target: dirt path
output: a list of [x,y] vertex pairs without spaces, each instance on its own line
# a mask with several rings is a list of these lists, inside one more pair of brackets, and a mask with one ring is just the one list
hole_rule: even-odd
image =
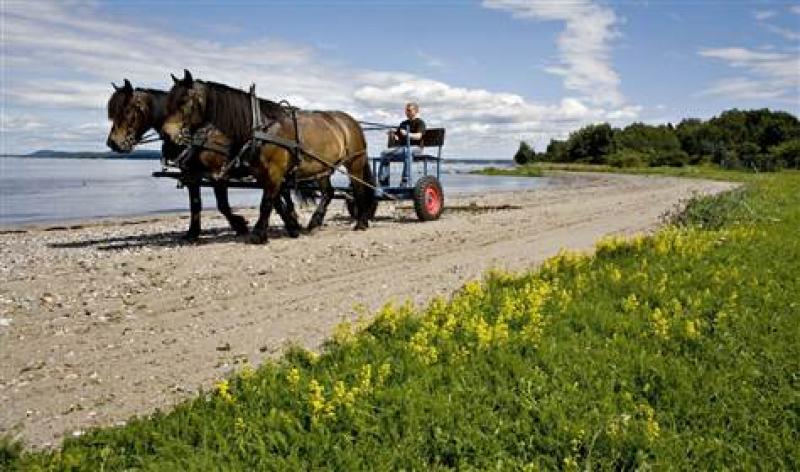
[[[215,212],[205,212],[204,226],[210,229],[196,246],[177,242],[187,220],[174,215],[61,229],[0,233],[0,432],[21,433],[28,444],[39,447],[55,444],[65,434],[78,434],[89,426],[113,424],[172,404],[219,379],[245,358],[253,362],[278,354],[288,340],[314,349],[341,320],[355,317],[357,303],[374,310],[387,300],[424,302],[437,294],[447,294],[491,267],[522,269],[537,264],[563,248],[588,248],[601,236],[611,233],[631,233],[654,228],[660,214],[694,192],[717,192],[733,187],[726,183],[637,176],[573,174],[552,177],[552,186],[540,190],[448,199],[448,211],[437,222],[417,223],[412,211],[381,204],[378,219],[367,232],[352,232],[340,204],[333,203],[326,226],[314,235],[291,240],[276,226],[270,244],[253,247],[235,239]],[[254,211],[243,212],[253,223]]]

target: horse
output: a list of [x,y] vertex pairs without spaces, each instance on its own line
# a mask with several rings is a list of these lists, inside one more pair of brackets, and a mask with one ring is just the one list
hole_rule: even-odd
[[[124,79],[124,85],[119,87],[112,83],[114,91],[107,104],[108,118],[113,122],[106,143],[114,152],[129,153],[141,140],[143,135],[150,129],[154,129],[162,139],[162,154],[166,162],[184,161],[187,177],[184,181],[189,194],[191,218],[189,228],[183,239],[192,241],[198,239],[200,232],[200,216],[202,208],[199,177],[206,169],[218,169],[223,166],[227,157],[212,149],[195,149],[178,144],[162,132],[161,128],[165,119],[167,92],[155,89],[139,88],[134,89],[128,79]],[[249,231],[246,219],[232,212],[228,199],[228,187],[222,179],[213,186],[218,209],[225,217],[237,235],[246,235]],[[229,140],[219,130],[209,129],[207,135],[208,142],[225,144]],[[283,204],[287,206],[287,212],[294,213],[293,203],[286,188]],[[290,236],[295,237],[299,236],[299,226],[287,224],[287,230]]]
[[235,154],[248,145],[250,152],[245,152],[245,163],[250,173],[263,187],[259,218],[250,236],[250,243],[267,243],[267,231],[269,217],[282,185],[287,181],[317,180],[321,193],[320,202],[308,225],[309,232],[322,224],[328,205],[334,195],[329,176],[337,165],[344,165],[350,176],[356,210],[356,223],[353,230],[367,229],[370,210],[375,207],[374,182],[367,152],[367,144],[361,125],[348,114],[340,111],[303,111],[291,109],[269,100],[258,99],[259,113],[266,124],[261,130],[259,139],[255,139],[250,93],[222,84],[194,79],[186,69],[182,80],[172,76],[174,84],[167,97],[167,115],[161,130],[175,142],[185,143],[192,134],[204,125],[211,125],[231,139],[231,152]]

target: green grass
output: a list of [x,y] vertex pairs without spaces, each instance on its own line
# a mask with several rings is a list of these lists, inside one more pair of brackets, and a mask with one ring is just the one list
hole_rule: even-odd
[[479,470],[595,469],[608,470],[643,468],[698,470],[742,469],[795,470],[800,469],[800,284],[796,275],[800,259],[800,173],[784,172],[755,178],[741,173],[748,186],[738,193],[691,203],[689,211],[672,216],[673,223],[652,237],[602,240],[593,256],[563,252],[534,271],[516,274],[491,272],[480,282],[470,282],[449,300],[436,300],[419,312],[408,306],[386,306],[370,325],[341,328],[320,356],[293,348],[281,361],[247,371],[171,411],[132,421],[123,427],[95,430],[79,438],[67,438],[59,451],[8,456],[6,466],[13,470],[399,470],[440,470],[452,468]]
[[528,176],[542,176],[554,171],[590,172],[660,175],[667,176],[702,178],[720,180],[734,180],[739,181],[748,180],[760,174],[750,172],[724,169],[716,165],[706,165],[675,167],[634,167],[622,168],[599,164],[567,163],[550,163],[541,162],[508,168],[500,169],[492,167],[474,171],[473,173],[485,175]]
[[504,168],[488,167],[470,172],[473,174],[477,174],[495,176],[513,176],[536,177],[544,176],[544,170],[539,166],[528,165],[526,166],[519,166],[512,168]]

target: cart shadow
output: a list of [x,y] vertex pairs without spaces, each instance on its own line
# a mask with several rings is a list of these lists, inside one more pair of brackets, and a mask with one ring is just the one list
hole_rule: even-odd
[[[199,238],[191,241],[184,238],[186,231],[172,231],[89,239],[77,241],[47,244],[51,248],[67,249],[84,248],[94,248],[100,251],[118,251],[128,249],[153,248],[173,248],[185,246],[199,246],[237,242],[245,245],[248,236],[238,236],[228,228],[211,228],[202,230]],[[269,239],[290,238],[283,228],[275,227],[269,227],[268,232]]]

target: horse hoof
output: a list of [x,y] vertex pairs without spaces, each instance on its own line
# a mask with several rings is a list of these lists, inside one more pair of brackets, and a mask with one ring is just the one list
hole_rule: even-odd
[[291,229],[287,229],[287,234],[288,232],[289,237],[293,238],[297,238],[299,237],[301,232],[300,229],[301,228],[293,228]]
[[267,236],[265,234],[251,233],[246,241],[250,244],[264,244],[268,242]]
[[191,231],[186,233],[180,238],[184,241],[189,242],[196,242],[199,238],[199,232],[195,232]]
[[359,222],[359,223],[356,224],[353,229],[355,231],[364,231],[368,228],[368,224]]
[[247,224],[247,220],[240,216],[236,215],[232,218],[231,225],[232,228],[238,236],[243,236],[249,234],[249,229]]

